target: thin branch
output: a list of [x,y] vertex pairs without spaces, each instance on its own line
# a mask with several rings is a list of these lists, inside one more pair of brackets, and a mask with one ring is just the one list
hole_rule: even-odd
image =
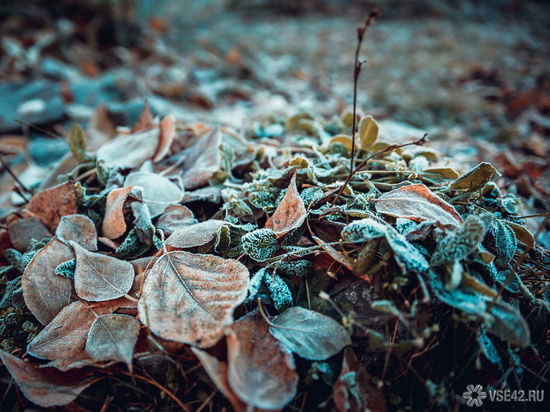
[[422,137],[414,141],[402,144],[397,144],[389,146],[383,150],[372,154],[363,160],[355,169],[351,171],[343,185],[340,188],[335,198],[330,205],[329,208],[332,208],[341,195],[346,186],[347,186],[355,174],[363,169],[371,159],[375,158],[380,155],[391,151],[396,149],[414,145],[420,146],[426,144],[427,140],[428,133],[425,133]]
[[[32,191],[27,188],[20,180],[11,169],[7,164],[1,155],[0,156],[0,161],[2,165],[5,169],[20,187],[21,189],[27,193],[32,195]],[[22,196],[27,202],[28,200],[25,196]]]
[[354,168],[355,144],[356,125],[357,97],[357,86],[361,71],[364,61],[360,62],[359,57],[361,46],[366,32],[368,28],[379,14],[379,10],[374,9],[367,18],[363,26],[357,28],[357,44],[355,52],[353,80],[354,84],[353,89],[353,108],[352,131],[352,143],[350,159],[350,176],[353,172]]

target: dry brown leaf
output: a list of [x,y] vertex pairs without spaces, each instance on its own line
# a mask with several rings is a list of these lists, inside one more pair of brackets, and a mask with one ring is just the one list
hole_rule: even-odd
[[24,216],[38,218],[51,232],[55,231],[59,223],[61,217],[67,215],[72,215],[77,213],[76,200],[76,193],[74,183],[70,182],[66,182],[56,186],[42,191],[33,196],[24,212]]
[[134,270],[131,263],[99,253],[93,253],[83,248],[75,242],[71,241],[70,243],[74,250],[76,255],[76,267],[74,277],[75,289],[78,296],[83,299],[90,301],[106,301],[122,297],[131,289],[134,279]]
[[233,311],[246,297],[249,274],[248,269],[235,259],[225,259],[212,255],[206,255],[177,251],[161,256],[149,271],[138,306],[140,320],[150,328],[150,330],[162,338],[204,347],[213,346],[223,334],[225,326],[231,323]]
[[453,206],[448,203],[439,197],[423,184],[414,184],[395,189],[384,194],[374,201],[377,212],[391,216],[396,217],[404,218],[416,221],[435,221],[444,226],[459,227],[462,223],[462,219]]
[[153,119],[150,109],[150,106],[148,100],[145,101],[144,107],[138,119],[131,130],[131,133],[133,133],[150,130],[150,129],[154,128]]
[[279,409],[288,404],[294,397],[297,391],[298,377],[293,357],[271,334],[267,323],[256,310],[250,313],[232,324],[228,331],[227,337],[228,359],[229,368],[228,375],[229,384],[238,397],[250,406],[267,409]]
[[100,306],[96,305],[92,306],[82,301],[78,300],[65,307],[28,345],[27,352],[37,358],[50,360],[49,366],[53,366],[63,371],[74,368],[81,367],[93,361],[85,350],[86,339],[89,331],[97,316],[113,312],[120,306],[114,301],[106,302]]
[[159,126],[160,130],[159,143],[155,153],[153,157],[153,161],[157,162],[163,159],[168,153],[171,145],[175,137],[176,127],[176,118],[172,115],[168,115],[161,121]]
[[312,239],[334,260],[342,265],[348,269],[352,271],[354,267],[353,262],[344,255],[336,250],[335,248],[330,245],[328,245],[321,239],[316,236],[312,236]]
[[59,225],[56,231],[57,238],[67,244],[71,241],[74,241],[83,247],[91,251],[97,250],[97,235],[95,226],[91,219],[84,215],[68,215],[61,218]]
[[185,159],[182,165],[184,171],[183,175],[184,189],[191,190],[208,185],[209,181],[220,168],[222,164],[222,159],[218,149],[222,142],[219,128],[215,128],[211,133],[201,138],[192,146],[185,150],[183,154]]
[[0,358],[8,370],[10,374],[26,397],[35,404],[45,408],[53,406],[59,406],[68,404],[78,397],[80,393],[95,381],[85,380],[83,374],[79,372],[74,372],[64,373],[52,368],[40,368],[22,360],[0,349]]
[[158,145],[160,132],[158,128],[126,135],[121,135],[100,147],[97,152],[97,158],[98,162],[102,162],[102,166],[106,168],[133,169],[140,166],[147,160],[151,159],[155,152]]
[[169,235],[177,230],[197,223],[192,211],[186,207],[181,205],[172,205],[167,207],[157,221],[156,228],[163,230],[166,235]]
[[9,236],[12,243],[15,248],[21,251],[26,251],[32,239],[37,240],[37,241],[42,239],[51,237],[51,234],[40,220],[33,218],[23,218],[25,219],[20,219],[9,225]]
[[171,234],[167,239],[165,243],[172,248],[182,249],[204,245],[216,238],[216,236],[221,227],[228,224],[228,222],[219,220],[212,219],[207,221],[206,221],[178,229]]
[[103,235],[109,239],[115,239],[121,236],[125,233],[127,227],[124,219],[123,208],[125,202],[132,187],[124,187],[126,188],[114,189],[107,195],[105,210],[105,215],[102,224],[102,229]]
[[451,181],[450,188],[453,189],[465,189],[474,190],[481,187],[487,183],[494,175],[500,176],[500,172],[494,168],[491,164],[486,162],[482,162],[477,166],[472,169],[452,182]]
[[51,241],[36,254],[26,268],[22,278],[22,287],[24,299],[27,306],[36,318],[44,325],[48,324],[61,310],[71,302],[72,286],[72,280],[55,275],[55,270],[58,265],[74,258],[74,254],[70,247],[65,244],[54,237]]
[[126,363],[130,372],[132,372],[132,359],[134,347],[137,341],[140,328],[140,323],[135,317],[119,314],[109,314],[97,317],[91,327],[88,334],[88,338],[85,345],[86,351],[95,361],[107,361],[112,360]]
[[299,228],[305,220],[307,213],[302,199],[299,195],[296,185],[296,174],[294,174],[291,180],[286,193],[283,199],[269,220],[266,222],[265,227],[271,229],[276,233],[278,237],[282,236],[290,231]]
[[361,412],[365,411],[382,412],[387,411],[386,402],[383,392],[372,383],[372,379],[370,375],[362,366],[351,348],[345,348],[344,353],[343,366],[339,377],[334,386],[334,402],[338,412]]
[[191,349],[193,352],[199,359],[203,367],[217,388],[229,401],[236,412],[242,412],[246,411],[246,404],[238,398],[231,388],[228,381],[228,366],[226,362],[221,361],[204,351],[193,347]]

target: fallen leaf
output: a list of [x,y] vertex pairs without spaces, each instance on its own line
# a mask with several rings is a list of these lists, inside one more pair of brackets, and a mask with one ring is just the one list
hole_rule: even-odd
[[305,220],[307,213],[303,201],[298,192],[296,185],[296,174],[294,174],[291,180],[286,193],[283,199],[269,220],[266,222],[265,227],[271,229],[276,233],[278,237],[282,236],[290,231],[299,228]]
[[51,232],[55,231],[59,223],[61,216],[77,214],[76,199],[76,192],[73,182],[67,182],[48,189],[43,190],[32,197],[24,212],[24,216],[38,218]]
[[424,175],[429,175],[430,177],[435,176],[439,176],[443,178],[444,179],[452,180],[456,179],[460,176],[456,170],[452,168],[438,168],[434,167],[432,168],[427,168],[423,170],[421,174]]
[[213,346],[224,333],[224,328],[233,321],[233,311],[246,297],[249,273],[244,265],[233,259],[225,259],[212,255],[204,255],[179,251],[168,253],[159,258],[149,271],[138,306],[140,320],[150,328],[150,330],[162,338],[204,347]]
[[25,219],[20,219],[9,225],[9,237],[14,247],[20,251],[26,251],[32,240],[33,239],[38,241],[42,239],[51,237],[51,234],[40,220],[33,218],[23,218]]
[[84,379],[81,372],[64,373],[52,368],[40,368],[22,360],[0,349],[0,358],[23,393],[28,399],[37,405],[46,408],[65,405],[76,399],[82,391],[91,385],[94,381]]
[[27,306],[36,318],[44,325],[48,324],[63,308],[71,302],[72,286],[72,280],[55,275],[55,268],[60,264],[74,258],[74,254],[70,247],[65,244],[54,237],[50,242],[39,251],[35,255],[25,269],[22,279],[22,287],[24,299]]
[[86,145],[84,136],[84,132],[80,126],[76,123],[74,123],[71,129],[69,136],[69,144],[70,150],[74,157],[80,162],[86,160]]
[[159,143],[155,153],[153,157],[153,161],[157,162],[163,159],[168,153],[171,145],[174,139],[176,130],[176,121],[174,115],[168,115],[161,121],[159,126],[160,130]]
[[134,279],[134,270],[131,263],[109,256],[98,253],[93,253],[83,248],[72,240],[70,243],[74,250],[76,255],[76,268],[74,278],[75,289],[78,296],[83,299],[90,301],[105,301],[118,298],[124,296],[131,289]]
[[353,271],[353,263],[343,254],[339,252],[333,247],[331,245],[327,245],[324,241],[316,236],[312,236],[312,239],[335,261],[339,263],[348,269]]
[[125,181],[125,187],[141,187],[143,191],[143,200],[147,206],[152,218],[160,214],[170,205],[176,204],[181,201],[183,194],[182,190],[174,183],[167,178],[156,173],[142,172],[133,172],[128,175]]
[[216,128],[206,136],[200,138],[195,144],[188,148],[183,152],[184,160],[182,167],[184,171],[183,175],[184,189],[189,190],[194,189],[208,185],[210,180],[221,167],[222,163],[222,158],[218,149],[222,142],[220,128]]
[[453,206],[442,199],[423,184],[415,184],[395,189],[382,195],[374,201],[377,212],[391,216],[405,218],[417,221],[434,221],[438,222],[443,226],[459,227],[462,223],[462,219]]
[[524,226],[508,221],[503,221],[509,228],[513,230],[518,241],[531,248],[535,248],[535,240],[533,235]]
[[268,409],[281,409],[293,399],[297,391],[298,377],[293,357],[269,332],[269,326],[257,311],[250,313],[232,324],[227,334],[228,362],[229,366],[228,377],[229,384],[238,397],[252,407]]
[[477,189],[481,187],[487,183],[494,175],[500,176],[500,174],[491,164],[486,162],[482,162],[477,166],[455,180],[450,184],[450,189],[468,189],[472,190]]
[[140,324],[138,320],[131,316],[119,314],[109,314],[97,317],[90,329],[86,343],[86,352],[96,361],[106,361],[110,360],[119,361],[126,363],[130,372],[132,372],[132,359],[134,347],[137,341],[140,328]]
[[131,133],[146,131],[154,128],[153,118],[150,110],[150,106],[148,100],[145,100],[145,103],[141,113],[138,119],[131,130]]
[[325,315],[297,306],[287,309],[287,310],[272,320],[272,323],[276,326],[271,326],[269,330],[274,337],[289,350],[304,358],[311,360],[323,360],[327,359],[341,351],[344,347],[351,344],[351,340],[348,332],[342,325],[331,318]]
[[102,224],[102,229],[103,235],[109,239],[115,239],[123,235],[126,231],[127,226],[124,219],[123,208],[125,202],[132,188],[133,187],[124,187],[126,188],[114,189],[107,195],[105,209],[105,215]]
[[49,365],[64,371],[74,368],[81,367],[93,361],[85,350],[86,340],[90,329],[97,316],[110,313],[117,309],[118,305],[107,301],[105,305],[93,307],[80,300],[78,300],[63,308],[59,313],[27,346],[27,352],[35,357],[52,361]]
[[190,209],[181,205],[169,205],[157,220],[156,228],[164,231],[165,234],[169,235],[175,231],[182,228],[198,223]]
[[71,241],[73,241],[79,244],[83,247],[91,251],[97,250],[97,235],[95,226],[91,219],[84,215],[75,215],[62,216],[59,225],[56,230],[56,237],[60,240],[67,244]]
[[103,167],[108,168],[131,169],[141,166],[143,162],[152,158],[158,145],[160,133],[158,127],[153,129],[126,135],[121,135],[100,147],[97,152],[97,161],[102,163]]
[[245,253],[253,259],[259,262],[267,261],[280,247],[274,231],[270,229],[258,229],[242,236],[241,240],[243,249],[244,249]]
[[166,240],[165,245],[173,248],[182,249],[204,245],[215,239],[217,234],[221,227],[228,224],[228,222],[212,219],[207,221],[206,221],[178,229],[171,234]]
[[228,380],[228,367],[227,363],[219,360],[213,356],[202,350],[192,347],[191,350],[197,356],[203,367],[219,391],[228,399],[235,411],[240,412],[246,411],[246,404],[240,400],[230,387]]
[[372,378],[359,361],[351,348],[345,348],[342,369],[333,389],[335,406],[338,412],[361,412],[365,411],[382,412],[387,411],[386,402],[383,392],[372,382]]
[[374,119],[371,115],[363,117],[360,121],[359,126],[359,148],[365,150],[372,146],[378,139],[379,129],[378,123]]

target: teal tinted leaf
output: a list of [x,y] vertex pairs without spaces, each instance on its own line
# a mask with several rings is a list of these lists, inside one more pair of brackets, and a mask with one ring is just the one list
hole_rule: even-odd
[[248,296],[245,303],[250,302],[255,300],[261,287],[264,276],[266,272],[265,268],[262,268],[252,276],[249,282],[248,289]]
[[477,336],[478,343],[482,352],[488,360],[492,363],[497,365],[502,366],[501,359],[498,353],[496,348],[490,339],[487,335],[485,328],[479,328]]
[[426,272],[429,268],[427,260],[411,243],[407,241],[405,237],[390,226],[386,233],[386,239],[395,254],[395,259],[404,272],[407,270],[419,273]]
[[277,269],[277,273],[284,274],[290,276],[294,276],[302,278],[308,277],[313,271],[313,265],[310,261],[306,260],[298,260],[294,261],[282,261],[278,263]]
[[284,346],[289,350],[304,358],[311,360],[323,360],[327,359],[341,351],[344,347],[351,344],[351,339],[346,329],[340,324],[333,319],[325,315],[297,306],[287,310],[272,320],[272,323],[277,326],[270,326],[270,333]]
[[499,266],[507,266],[512,259],[516,251],[517,243],[515,234],[513,230],[501,220],[495,220],[491,226],[491,232],[495,239],[495,244],[496,256],[495,263]]
[[347,225],[342,231],[341,235],[343,240],[350,242],[364,242],[364,241],[385,236],[387,229],[385,225],[371,218],[366,218],[352,222]]
[[70,279],[74,279],[74,275],[76,267],[76,259],[72,259],[58,265],[55,270],[55,274],[62,277]]
[[530,342],[530,332],[529,327],[519,311],[514,308],[510,305],[503,302],[496,302],[492,308],[491,313],[494,318],[486,323],[488,331],[494,334],[505,341],[517,346],[524,347],[528,346]]
[[483,239],[492,220],[492,215],[486,214],[481,216],[469,215],[462,225],[451,234],[443,239],[438,245],[430,261],[431,266],[438,266],[456,260],[460,260],[465,258],[473,251],[474,251]]
[[292,294],[288,286],[284,280],[280,276],[276,274],[270,274],[268,273],[264,275],[264,280],[267,288],[270,294],[273,304],[278,311],[281,311],[293,305],[293,299]]
[[279,243],[277,240],[275,232],[270,229],[259,229],[252,232],[245,234],[241,239],[244,250],[251,258],[257,261],[262,262],[270,258],[279,248]]

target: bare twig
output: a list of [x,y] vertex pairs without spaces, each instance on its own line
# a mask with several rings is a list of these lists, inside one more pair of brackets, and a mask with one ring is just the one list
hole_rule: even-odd
[[[11,169],[7,164],[1,155],[0,156],[0,161],[2,165],[19,186],[21,189],[27,193],[32,195],[32,191],[27,188],[20,180]],[[20,194],[27,202],[28,200],[21,192]]]
[[334,205],[341,195],[346,186],[347,186],[355,174],[365,167],[367,165],[368,161],[380,155],[391,151],[396,149],[414,145],[420,146],[426,144],[427,140],[428,133],[425,133],[422,137],[414,141],[402,144],[397,144],[389,146],[383,150],[372,154],[363,160],[355,169],[351,171],[343,185],[340,188],[335,198],[330,205],[329,208],[333,207]]

